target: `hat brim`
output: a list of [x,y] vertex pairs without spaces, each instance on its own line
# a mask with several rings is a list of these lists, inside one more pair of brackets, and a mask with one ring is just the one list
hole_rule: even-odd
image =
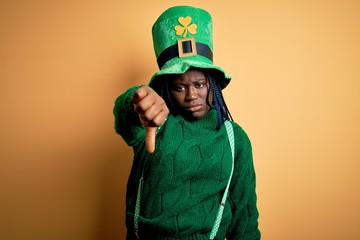
[[225,71],[220,67],[215,65],[210,61],[201,56],[194,56],[192,57],[188,57],[185,59],[176,58],[171,60],[166,64],[164,65],[162,69],[154,74],[149,82],[149,86],[153,88],[156,92],[160,91],[161,86],[164,80],[169,80],[169,77],[175,75],[183,74],[191,68],[195,68],[207,71],[214,75],[214,78],[219,82],[221,89],[224,89],[229,83],[231,79],[231,76],[227,75]]

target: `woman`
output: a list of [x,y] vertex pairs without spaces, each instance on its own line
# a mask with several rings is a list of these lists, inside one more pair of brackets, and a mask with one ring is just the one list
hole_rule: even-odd
[[160,71],[154,74],[148,86],[138,86],[131,88],[117,98],[114,109],[116,130],[134,151],[134,159],[128,182],[126,200],[126,211],[127,239],[226,239],[246,239],[257,240],[261,238],[258,226],[258,212],[256,204],[255,175],[250,141],[243,129],[233,121],[224,101],[221,91],[230,82],[230,77],[220,68],[212,64],[212,23],[210,15],[202,9],[184,6],[167,9],[158,19],[153,26],[154,47]]

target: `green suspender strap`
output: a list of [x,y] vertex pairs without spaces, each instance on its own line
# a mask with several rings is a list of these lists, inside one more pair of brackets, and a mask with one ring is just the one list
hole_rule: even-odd
[[143,172],[142,175],[139,181],[139,185],[138,187],[136,203],[135,207],[134,218],[134,226],[135,234],[138,239],[140,239],[139,232],[138,220],[140,212],[140,208],[141,194],[143,186]]
[[[233,128],[231,122],[227,120],[226,122],[225,120],[225,125],[231,149],[232,155],[232,162],[231,173],[220,204],[218,210],[217,214],[209,239],[212,240],[215,238],[221,222],[224,208],[227,198],[230,185],[233,173],[234,167],[234,133]],[[138,239],[140,239],[138,232],[139,231],[138,220],[140,213],[140,209],[141,195],[143,184],[143,174],[140,179],[138,189],[136,202],[134,216],[134,224],[135,234]]]
[[219,228],[222,218],[223,212],[225,205],[225,203],[227,199],[229,188],[231,181],[233,173],[234,167],[234,133],[232,125],[230,121],[225,121],[225,124],[230,145],[232,154],[232,163],[231,174],[229,178],[228,183],[223,194],[223,196],[220,204],[218,210],[217,214],[212,230],[210,234],[210,240],[213,240],[215,237]]

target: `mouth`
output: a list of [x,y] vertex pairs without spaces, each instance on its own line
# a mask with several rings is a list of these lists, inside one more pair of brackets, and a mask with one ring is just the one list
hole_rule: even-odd
[[186,107],[185,108],[186,111],[191,112],[191,113],[196,112],[200,110],[201,110],[202,106],[201,104],[196,104]]

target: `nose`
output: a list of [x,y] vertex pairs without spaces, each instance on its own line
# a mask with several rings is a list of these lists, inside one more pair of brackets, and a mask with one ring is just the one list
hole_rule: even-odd
[[186,99],[187,101],[196,100],[198,96],[196,89],[193,87],[189,87],[186,93]]

